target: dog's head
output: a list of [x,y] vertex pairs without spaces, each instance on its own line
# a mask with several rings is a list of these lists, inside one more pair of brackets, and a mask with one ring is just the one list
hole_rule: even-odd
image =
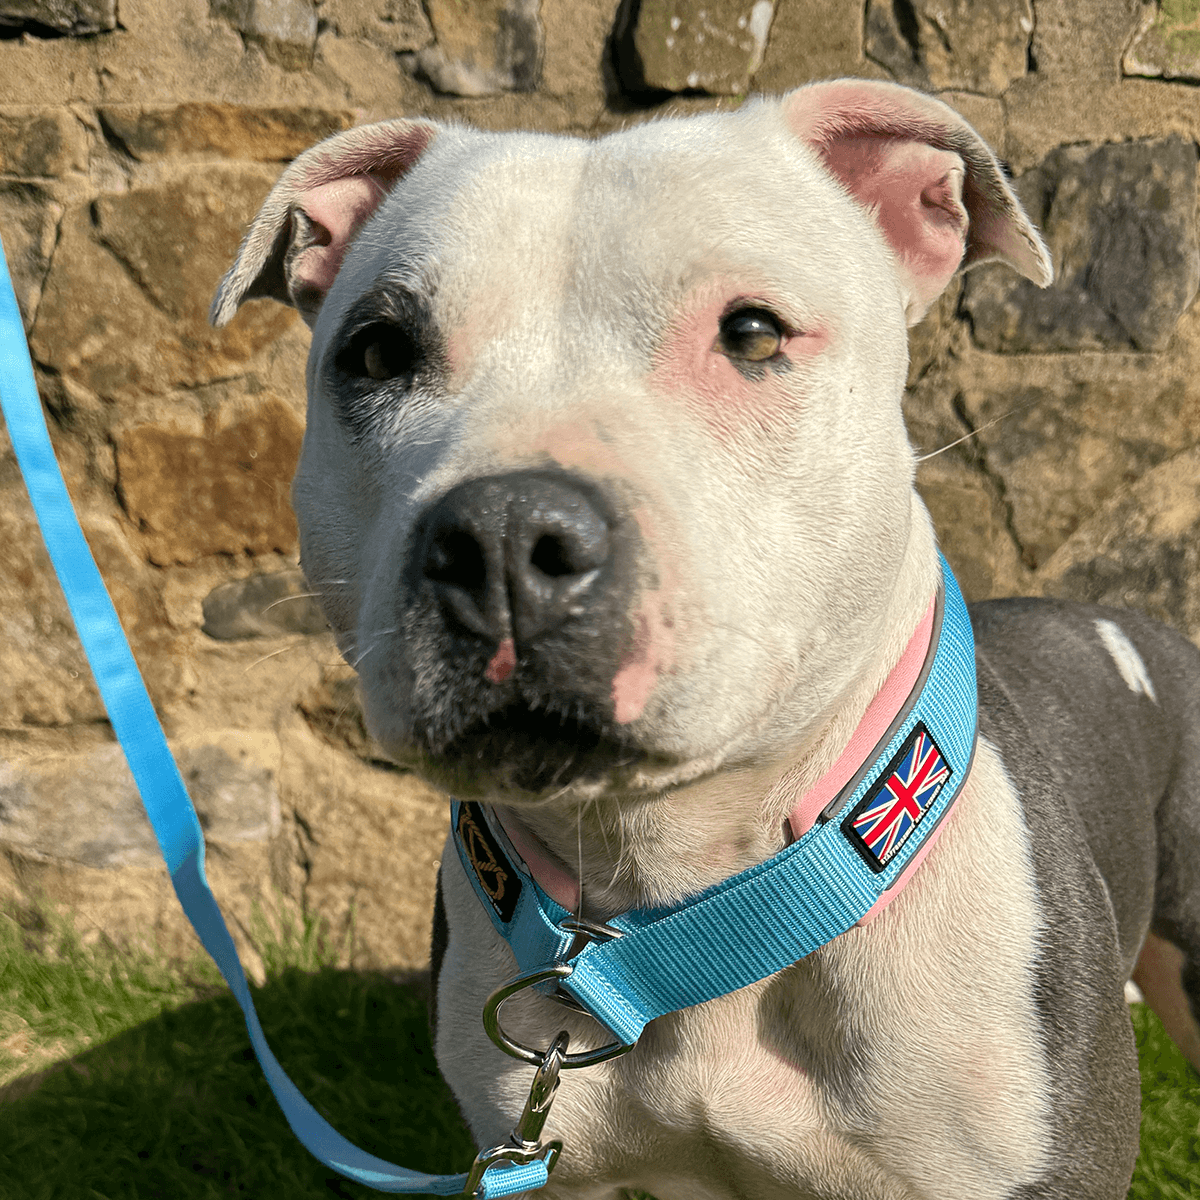
[[312,327],[307,435],[294,490],[305,570],[362,682],[369,725],[385,749],[466,794],[521,797],[659,787],[800,743],[869,667],[902,570],[936,571],[927,530],[914,566],[914,530],[923,525],[900,408],[907,360],[906,325],[918,321],[960,266],[1000,258],[1037,283],[1049,282],[1049,258],[984,143],[949,107],[894,85],[845,80],[815,85],[731,113],[649,123],[594,141],[397,121],[347,131],[297,158],[268,198],[213,304],[217,324],[255,295],[294,303]]

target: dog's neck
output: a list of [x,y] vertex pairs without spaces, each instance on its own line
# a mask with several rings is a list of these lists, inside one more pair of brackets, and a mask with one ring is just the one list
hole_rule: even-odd
[[607,795],[587,802],[565,797],[546,805],[497,810],[514,841],[535,845],[539,856],[550,861],[561,878],[582,882],[583,915],[599,921],[631,908],[672,904],[777,853],[790,839],[786,824],[797,803],[840,757],[874,698],[901,657],[930,604],[938,579],[937,552],[927,513],[916,497],[909,541],[883,627],[886,631],[866,668],[843,689],[832,709],[799,733],[792,753],[762,766],[725,766],[694,781],[657,792]]

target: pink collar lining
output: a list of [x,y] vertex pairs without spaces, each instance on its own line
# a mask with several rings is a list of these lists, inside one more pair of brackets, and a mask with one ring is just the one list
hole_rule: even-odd
[[[833,765],[799,801],[790,814],[789,824],[795,839],[811,828],[821,813],[867,761],[907,701],[920,676],[929,651],[935,612],[935,599],[931,601],[901,657],[873,699],[842,753]],[[542,890],[567,911],[576,912],[579,902],[579,881],[511,814],[506,818],[493,807],[492,812],[514,850]],[[866,924],[899,893],[940,832],[938,828],[891,887],[858,923]]]

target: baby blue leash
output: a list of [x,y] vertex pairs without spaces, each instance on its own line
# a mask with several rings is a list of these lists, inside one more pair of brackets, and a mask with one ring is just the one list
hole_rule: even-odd
[[488,1200],[543,1187],[561,1145],[536,1145],[557,1077],[557,1058],[549,1052],[540,1063],[531,1100],[511,1143],[482,1153],[469,1174],[437,1175],[405,1169],[357,1148],[322,1119],[284,1072],[266,1042],[236,950],[204,872],[205,845],[200,824],[175,763],[123,631],[81,529],[54,454],[36,388],[23,327],[3,252],[0,246],[0,406],[49,553],[114,730],[126,756],[181,905],[241,1007],[255,1054],[293,1132],[310,1152],[336,1172],[381,1192],[449,1195],[471,1193]]
[[[310,1152],[337,1172],[382,1192],[466,1194],[487,1200],[543,1187],[562,1150],[562,1142],[539,1140],[563,1068],[594,1065],[632,1049],[647,1021],[765,979],[855,926],[900,878],[946,816],[968,777],[976,741],[976,688],[973,637],[963,598],[944,558],[934,628],[924,667],[911,695],[865,763],[809,830],[777,855],[670,909],[629,911],[600,926],[569,914],[542,890],[481,805],[453,803],[451,828],[466,872],[490,920],[512,949],[521,973],[490,996],[483,1015],[485,1030],[499,1048],[536,1068],[527,1104],[508,1142],[481,1152],[465,1175],[430,1175],[396,1166],[354,1147],[317,1114],[280,1067],[265,1041],[236,951],[204,874],[204,837],[127,643],[78,523],[49,441],[7,268],[0,280],[0,406],[51,556],[112,723],[130,765],[181,904],[242,1008],[255,1053],[293,1131]],[[524,1046],[503,1032],[499,1009],[509,997],[529,986],[583,1008],[613,1035],[612,1043],[570,1054],[564,1031],[544,1051]]]

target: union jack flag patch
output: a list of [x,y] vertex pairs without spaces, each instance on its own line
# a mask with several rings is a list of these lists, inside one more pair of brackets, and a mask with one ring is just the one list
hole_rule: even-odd
[[918,722],[906,741],[877,781],[841,825],[844,834],[874,872],[882,872],[894,858],[923,819],[953,772],[923,723]]

